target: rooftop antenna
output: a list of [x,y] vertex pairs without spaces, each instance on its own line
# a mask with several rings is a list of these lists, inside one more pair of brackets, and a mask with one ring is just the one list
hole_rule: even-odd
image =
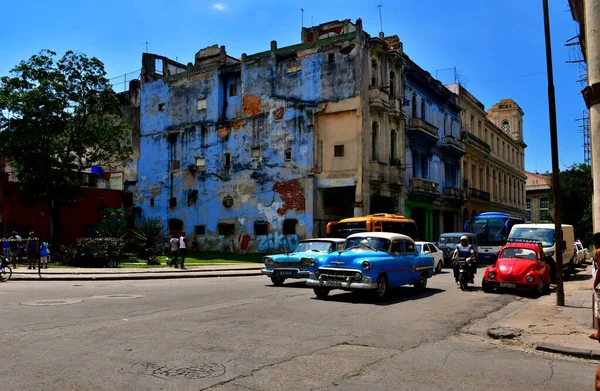
[[379,10],[380,26],[380,31],[383,32],[382,21],[382,14],[381,10],[383,6],[383,4],[378,4],[377,6]]
[[311,26],[315,26],[314,25],[313,17],[315,16],[311,15]]
[[301,8],[301,21],[302,27],[304,27],[303,18],[304,10],[305,9]]

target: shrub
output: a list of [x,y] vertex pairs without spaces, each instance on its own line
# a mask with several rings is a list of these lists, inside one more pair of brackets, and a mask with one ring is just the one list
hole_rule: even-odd
[[134,234],[139,244],[139,254],[142,259],[148,259],[152,256],[160,253],[166,237],[165,227],[160,219],[145,218],[140,226],[136,229]]
[[70,266],[81,267],[117,267],[124,251],[124,244],[123,240],[115,238],[79,238],[74,248],[65,250],[62,261]]
[[114,209],[110,208],[105,210],[102,214],[102,219],[100,223],[96,226],[95,230],[98,237],[124,238],[127,232],[127,225],[126,220],[121,209]]

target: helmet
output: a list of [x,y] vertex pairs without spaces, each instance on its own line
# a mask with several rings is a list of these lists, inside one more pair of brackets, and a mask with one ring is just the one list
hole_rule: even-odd
[[463,240],[467,240],[468,242],[468,237],[466,235],[462,235],[464,236],[461,236],[460,240],[462,241]]

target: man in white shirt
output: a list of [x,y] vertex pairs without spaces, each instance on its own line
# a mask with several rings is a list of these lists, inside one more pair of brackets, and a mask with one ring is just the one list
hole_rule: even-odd
[[169,242],[170,244],[170,266],[177,267],[178,261],[179,240],[176,234],[174,232]]
[[188,252],[188,241],[186,237],[185,236],[185,232],[183,232],[179,239],[179,255],[181,259],[181,269],[185,269],[184,264],[185,258]]

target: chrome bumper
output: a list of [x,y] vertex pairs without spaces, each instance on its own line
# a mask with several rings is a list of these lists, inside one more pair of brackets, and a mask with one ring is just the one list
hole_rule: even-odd
[[364,282],[341,281],[329,280],[322,280],[313,278],[309,278],[306,282],[307,286],[317,287],[321,287],[335,289],[346,289],[351,290],[358,289],[356,290],[367,289],[377,289],[377,283],[372,283],[370,278],[365,279]]
[[302,270],[295,268],[275,268],[277,269],[269,268],[263,268],[262,270],[261,268],[261,273],[270,277],[274,275],[276,270],[277,271],[284,271],[291,272],[294,274],[293,275],[289,277],[285,276],[281,276],[281,277],[290,278],[304,278],[309,277],[310,273],[308,270]]

